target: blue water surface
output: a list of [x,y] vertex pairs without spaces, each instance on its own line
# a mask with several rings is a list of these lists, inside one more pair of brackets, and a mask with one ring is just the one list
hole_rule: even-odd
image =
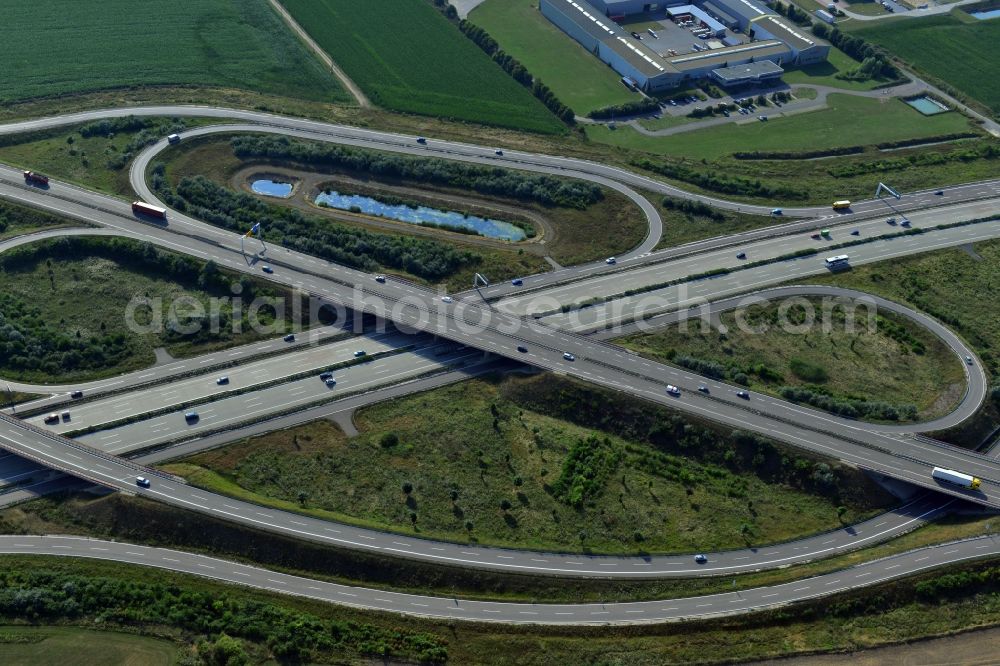
[[252,183],[251,188],[254,193],[269,196],[285,198],[290,197],[294,186],[290,183],[280,182],[267,179],[259,179]]
[[388,218],[413,224],[429,223],[446,227],[472,230],[483,236],[491,238],[513,241],[523,240],[527,235],[522,228],[507,222],[469,215],[422,206],[414,208],[404,205],[389,205],[367,196],[341,194],[332,190],[327,193],[320,193],[314,202],[347,211],[355,207],[365,214]]

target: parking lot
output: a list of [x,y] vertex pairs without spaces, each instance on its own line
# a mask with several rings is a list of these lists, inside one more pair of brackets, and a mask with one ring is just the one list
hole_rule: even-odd
[[[642,43],[664,57],[671,57],[675,55],[683,55],[696,52],[695,44],[704,49],[709,48],[708,42],[717,41],[722,38],[701,39],[692,33],[690,28],[678,25],[666,17],[665,13],[660,13],[661,18],[654,18],[647,16],[641,21],[622,24],[623,28],[640,36]],[[727,29],[724,36],[736,38],[746,42],[746,37]],[[656,37],[649,33],[650,28],[656,35]],[[722,47],[721,40],[716,48]]]

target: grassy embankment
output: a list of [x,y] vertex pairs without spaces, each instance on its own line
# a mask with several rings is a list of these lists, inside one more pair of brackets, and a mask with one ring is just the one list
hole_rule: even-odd
[[[360,181],[370,188],[382,188],[411,198],[417,190],[428,205],[451,210],[456,199],[468,200],[483,207],[498,206],[504,209],[496,215],[503,219],[503,210],[522,209],[526,215],[542,218],[550,226],[552,234],[545,238],[544,252],[560,263],[567,265],[618,254],[637,245],[646,235],[648,226],[642,211],[625,197],[607,188],[602,188],[602,199],[581,210],[568,206],[551,205],[471,191],[465,188],[380,176],[371,172],[297,163],[289,160],[239,159],[233,152],[227,137],[187,143],[167,158],[166,173],[168,180],[175,185],[184,177],[204,175],[221,185],[229,185],[234,174],[250,165],[277,165],[300,170],[304,174],[322,173],[324,182],[337,182],[337,176]],[[524,250],[515,244],[509,249],[492,249],[478,245],[472,246],[464,235],[442,232],[435,237],[483,256],[482,269],[475,269],[495,280],[543,271],[547,268],[534,251]],[[349,225],[371,229],[364,216],[336,212],[311,206],[306,208],[311,214],[332,218]],[[471,272],[466,271],[447,281],[465,289],[472,281]],[[401,236],[414,236],[412,226],[405,223],[394,224]]]
[[85,228],[91,225],[56,216],[31,208],[17,205],[6,201],[0,201],[0,240],[11,238],[42,231],[47,231],[67,227]]
[[949,14],[915,19],[877,21],[872,24],[856,24],[850,27],[852,33],[870,42],[884,47],[920,74],[961,99],[966,100],[995,117],[1000,113],[1000,83],[995,76],[985,74],[1000,71],[1000,55],[995,45],[1000,41],[1000,22],[993,20],[979,21],[958,8]]
[[[232,308],[221,307],[217,333],[206,318],[190,335],[173,331],[169,326],[171,308],[175,307],[179,323],[185,325],[199,320],[181,299],[193,299],[208,313],[210,297],[232,298],[232,284],[242,285],[242,297],[247,304],[255,296],[272,297],[285,304],[284,322],[274,320],[273,308],[264,307],[259,320],[263,325],[274,323],[279,332],[292,323],[291,295],[264,282],[222,271],[198,261],[123,239],[89,238],[68,238],[37,242],[0,254],[0,309],[12,333],[1,343],[0,376],[25,381],[83,381],[146,367],[154,362],[154,348],[165,347],[174,356],[187,356],[270,337],[278,332],[256,333],[249,324],[245,307],[242,313],[241,333],[232,333]],[[162,331],[132,332],[125,313],[133,298],[161,299]],[[138,307],[134,318],[139,325],[150,324],[150,308]],[[302,316],[310,315],[305,307]]]
[[[723,329],[705,328],[698,322],[625,337],[617,342],[650,358],[670,362],[724,378],[768,394],[781,396],[784,387],[794,387],[829,396],[839,403],[850,401],[883,402],[898,406],[913,405],[919,420],[946,414],[964,393],[965,382],[962,364],[938,338],[910,320],[888,313],[878,313],[870,323],[867,308],[860,308],[852,325],[845,318],[844,308],[833,308],[826,318],[822,299],[808,299],[807,303],[792,306],[782,314],[782,302],[723,313],[718,320]],[[816,322],[808,326],[809,312]]]
[[393,110],[546,133],[562,133],[566,128],[532,93],[510,77],[484,53],[453,26],[428,2],[416,0],[395,3],[357,2],[350,0],[281,0],[291,15],[371,99],[375,104]]
[[[613,655],[615,663],[632,666],[672,663],[719,663],[818,652],[849,651],[999,624],[998,569],[989,563],[967,565],[865,589],[795,607],[730,618],[621,628],[594,627],[564,628],[446,622],[361,611],[316,601],[242,588],[184,574],[101,561],[50,557],[2,556],[5,575],[10,588],[48,600],[38,607],[36,622],[45,625],[60,624],[82,641],[92,643],[94,635],[83,632],[101,614],[103,628],[172,640],[178,650],[208,658],[215,653],[245,655],[244,663],[259,664],[292,659],[318,663],[362,663],[364,657],[405,661],[422,658],[433,663],[496,664],[605,663]],[[23,650],[32,636],[9,624],[23,621],[23,610],[7,605],[3,614],[9,627],[2,633]],[[165,658],[168,644],[147,645],[153,657]],[[120,638],[109,643],[114,648],[127,643]],[[138,640],[127,641],[134,650]]]
[[7,666],[32,666],[38,664],[59,664],[63,666],[88,666],[99,663],[109,665],[171,666],[180,663],[182,652],[180,646],[172,641],[122,632],[103,631],[73,626],[37,626],[7,625],[0,627],[0,655]]
[[136,3],[129,0],[109,0],[96,4],[65,0],[53,0],[42,5],[25,3],[5,7],[5,38],[0,46],[0,80],[4,80],[3,103],[31,98],[63,96],[86,91],[139,86],[179,85],[233,88],[320,102],[346,103],[350,99],[337,80],[291,32],[265,0],[176,0],[167,11],[155,3]]
[[218,122],[218,119],[182,118],[128,118],[94,122],[74,127],[0,137],[0,161],[21,168],[40,172],[58,180],[70,182],[111,194],[129,197],[135,196],[129,182],[128,166],[135,154],[167,134],[189,128]]
[[[860,266],[841,274],[817,277],[816,283],[835,284],[890,298],[936,317],[962,336],[978,353],[994,383],[1000,371],[1000,314],[995,294],[1000,287],[997,276],[1000,265],[1000,241],[988,241],[965,248],[945,249],[866,266]],[[993,393],[981,415],[963,428],[944,434],[949,442],[975,447],[1000,424],[1000,414],[997,410],[997,393]]]
[[[602,552],[685,552],[781,541],[853,521],[890,501],[860,475],[789,451],[780,456],[770,444],[693,425],[688,428],[668,411],[643,403],[629,406],[618,396],[572,382],[545,376],[527,380],[473,380],[365,409],[355,418],[362,435],[349,439],[325,421],[241,442],[167,466],[171,471],[212,490],[296,511],[420,536],[521,547]],[[591,413],[593,402],[605,407]]]

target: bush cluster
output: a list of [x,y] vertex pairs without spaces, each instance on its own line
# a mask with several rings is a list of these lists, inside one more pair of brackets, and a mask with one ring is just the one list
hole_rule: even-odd
[[603,199],[603,192],[599,186],[581,181],[562,180],[549,176],[432,158],[417,158],[325,144],[293,141],[283,137],[259,136],[239,136],[232,139],[231,144],[234,154],[242,159],[252,158],[285,159],[304,164],[364,173],[381,178],[393,178],[470,190],[482,194],[508,197],[544,205],[583,209]]
[[677,211],[691,215],[710,219],[714,221],[725,221],[726,215],[719,210],[700,201],[676,198],[667,196],[662,199],[661,204],[665,209]]
[[780,390],[780,395],[784,398],[793,402],[807,404],[832,413],[849,418],[867,418],[884,421],[914,420],[917,416],[917,408],[913,405],[894,405],[880,401],[871,401],[852,399],[838,400],[827,394],[805,388],[784,386]]
[[0,615],[10,622],[52,623],[59,620],[86,621],[128,627],[150,627],[169,626],[205,635],[225,634],[264,644],[280,662],[312,661],[317,653],[350,651],[392,661],[445,662],[448,654],[445,640],[433,634],[396,629],[389,630],[370,624],[326,619],[272,603],[244,598],[240,595],[220,595],[172,584],[168,585],[108,577],[75,575],[58,571],[5,569],[0,574]]
[[859,175],[892,171],[900,171],[953,162],[969,162],[981,159],[995,160],[1000,156],[1000,143],[994,142],[982,141],[976,143],[972,143],[964,149],[947,152],[920,152],[909,155],[880,160],[854,163],[831,167],[827,172],[832,176],[838,178],[849,178]]
[[746,160],[800,160],[824,157],[857,154],[864,152],[864,146],[851,146],[845,147],[793,152],[789,151],[739,151],[732,154],[735,159]]
[[600,495],[609,477],[617,468],[621,459],[621,453],[608,438],[601,438],[591,435],[584,439],[579,439],[571,448],[563,463],[560,476],[552,486],[553,495],[573,507],[580,507],[586,502]]
[[673,164],[642,159],[634,161],[633,165],[673,179],[693,184],[704,189],[716,192],[774,199],[789,199],[800,200],[805,199],[809,196],[807,188],[785,185],[772,185],[763,183],[758,179],[752,179],[735,176],[724,176],[715,171],[711,173],[699,171],[682,164]]
[[883,48],[870,44],[856,35],[844,33],[837,28],[821,22],[817,22],[812,24],[812,32],[817,36],[828,41],[861,64],[849,72],[838,74],[838,78],[850,80],[865,80],[881,77],[894,80],[901,78],[901,73],[890,61],[889,55]]
[[644,97],[641,99],[628,102],[621,104],[609,106],[594,110],[588,113],[588,117],[594,119],[603,119],[648,113],[659,110],[659,103],[656,99]]

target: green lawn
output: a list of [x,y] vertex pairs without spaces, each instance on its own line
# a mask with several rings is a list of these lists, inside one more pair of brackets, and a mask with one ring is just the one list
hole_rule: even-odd
[[602,126],[586,126],[587,136],[592,140],[636,150],[701,159],[716,159],[740,151],[801,151],[848,146],[862,145],[970,131],[973,127],[964,116],[954,112],[927,117],[897,99],[873,99],[834,94],[828,98],[829,108],[787,117],[779,117],[780,109],[766,107],[759,112],[769,116],[769,122],[760,122],[755,118],[740,124],[729,124],[658,138],[643,136],[629,127],[619,125],[614,131]]
[[854,268],[850,271],[815,278],[816,282],[836,284],[887,297],[928,313],[947,323],[975,348],[995,378],[1000,373],[1000,316],[1000,305],[995,296],[1000,288],[1000,240],[974,244],[972,254],[961,249],[945,249]]
[[622,85],[619,75],[543,16],[538,8],[538,0],[487,0],[471,12],[469,20],[486,30],[499,44],[502,49],[517,59],[534,75],[546,83],[561,101],[569,106],[579,115],[585,115],[592,110],[639,99],[638,94],[631,92]]
[[[326,420],[244,441],[165,467],[197,485],[269,505],[425,537],[523,547],[579,551],[582,547],[602,552],[670,552],[739,547],[747,542],[780,541],[838,526],[836,501],[758,476],[667,453],[668,448],[589,429],[536,411],[522,401],[522,391],[554,392],[551,401],[559,390],[543,377],[534,382],[473,380],[368,408],[355,415],[361,435],[349,439]],[[587,473],[597,487],[583,486],[583,502],[575,503],[568,488],[563,495],[560,478]],[[577,455],[606,457],[604,462],[580,462]],[[866,511],[864,504],[852,506],[848,515],[856,517]],[[580,387],[591,400],[602,401],[600,396]],[[862,491],[844,502],[861,501]]]
[[452,25],[426,0],[394,0],[390,2],[370,2],[354,0],[281,0],[283,4],[305,30],[346,72],[376,104],[394,110],[546,133],[561,133],[565,127],[530,92],[510,77],[471,41]]
[[82,185],[89,188],[124,196],[134,196],[128,177],[128,167],[132,157],[149,143],[167,134],[187,128],[218,122],[218,119],[174,118],[143,118],[134,120],[139,127],[134,129],[95,134],[88,131],[98,123],[64,129],[6,137],[0,147],[0,161],[7,164],[44,173],[53,178]]
[[181,655],[178,646],[168,641],[122,633],[58,626],[0,626],[0,658],[6,666],[37,666],[41,664],[58,664],[62,666],[91,666],[98,664],[109,666],[170,666],[179,663]]
[[748,308],[740,318],[747,326],[739,326],[735,311],[721,314],[720,321],[727,331],[722,333],[715,329],[702,330],[700,323],[669,327],[656,332],[628,336],[618,342],[648,357],[677,364],[682,356],[707,361],[724,370],[729,380],[742,375],[745,384],[755,390],[775,395],[785,386],[806,388],[843,400],[883,401],[895,405],[915,405],[921,418],[937,417],[950,410],[964,393],[965,383],[962,365],[939,339],[907,319],[887,314],[879,318],[873,331],[868,328],[867,311],[859,308],[855,329],[851,332],[842,317],[843,310],[833,310],[828,331],[822,324],[823,303],[818,299],[810,299],[810,306],[817,319],[816,324],[801,332],[797,331],[799,308],[792,308],[784,320],[779,315],[781,304]]
[[851,90],[869,90],[880,84],[879,80],[860,81],[850,81],[836,78],[837,74],[855,69],[860,64],[835,46],[831,48],[826,62],[816,64],[790,70],[781,77],[787,84],[803,84],[822,85]]
[[1000,78],[996,75],[1000,70],[1000,20],[979,21],[967,16],[959,10],[954,10],[956,15],[944,15],[915,19],[880,22],[853,31],[857,36],[884,47],[918,70],[944,82],[987,107],[995,114],[1000,114]]
[[11,3],[4,7],[4,38],[0,43],[0,95],[3,101],[140,85],[195,85],[245,89],[312,100],[345,102],[350,99],[333,76],[286,27],[266,0],[178,0],[168,3],[109,0],[82,3],[78,0],[52,0],[42,3]]

